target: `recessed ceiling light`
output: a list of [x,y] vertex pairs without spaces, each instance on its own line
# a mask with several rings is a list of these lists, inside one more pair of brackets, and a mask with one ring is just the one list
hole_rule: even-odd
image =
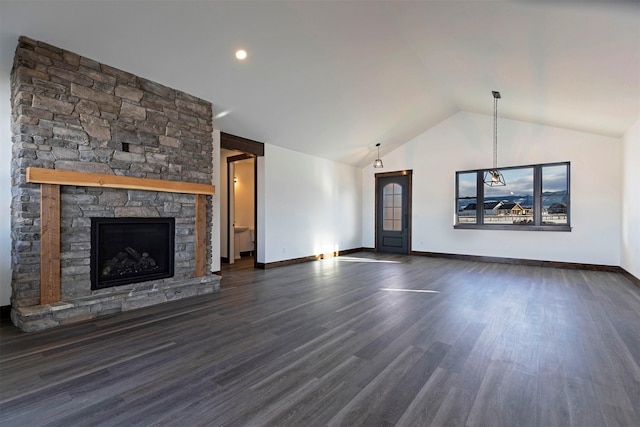
[[241,50],[237,50],[235,54],[236,58],[240,60],[244,60],[247,56],[247,52],[245,50],[239,49]]

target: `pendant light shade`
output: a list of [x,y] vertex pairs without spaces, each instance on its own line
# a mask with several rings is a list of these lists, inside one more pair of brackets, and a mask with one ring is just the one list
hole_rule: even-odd
[[498,169],[495,169],[490,171],[485,172],[484,177],[484,183],[489,186],[505,186],[506,184],[504,177]]
[[373,165],[374,168],[383,168],[383,163],[381,159],[380,158],[379,151],[380,143],[378,143],[376,144],[377,150],[377,157],[374,162]]
[[495,186],[505,186],[506,184],[504,177],[497,167],[497,103],[501,96],[498,91],[491,91],[494,98],[494,128],[493,151],[493,169],[489,171],[485,172],[483,182],[487,185],[492,187]]

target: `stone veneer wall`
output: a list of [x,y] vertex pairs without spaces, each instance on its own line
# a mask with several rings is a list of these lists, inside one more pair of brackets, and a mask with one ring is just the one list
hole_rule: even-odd
[[[212,180],[212,104],[198,98],[45,43],[21,37],[17,47],[11,79],[13,148],[12,169],[12,319],[22,330],[35,330],[213,291],[219,287],[219,277],[209,274],[203,278],[194,278],[195,224],[195,196],[176,193],[61,186],[61,303],[40,306],[40,185],[26,183],[26,167],[37,167],[210,184]],[[175,251],[176,255],[175,276],[171,278],[92,291],[90,287],[90,239],[91,217],[176,217]],[[211,197],[207,197],[207,241],[211,241]],[[211,270],[211,247],[209,243],[207,251],[207,273]]]

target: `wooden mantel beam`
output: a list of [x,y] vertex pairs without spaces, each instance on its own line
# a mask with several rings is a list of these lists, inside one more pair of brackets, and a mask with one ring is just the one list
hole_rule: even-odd
[[26,173],[26,182],[31,183],[66,185],[96,187],[154,191],[191,194],[210,195],[215,195],[215,185],[155,179],[128,177],[122,176],[51,169],[28,167]]

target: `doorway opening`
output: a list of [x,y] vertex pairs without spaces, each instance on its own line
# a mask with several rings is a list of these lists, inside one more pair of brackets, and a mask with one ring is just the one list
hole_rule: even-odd
[[227,263],[232,264],[241,259],[254,258],[255,250],[256,209],[255,204],[256,197],[255,180],[255,173],[256,159],[250,155],[227,150],[223,150],[221,154],[226,157],[227,169],[227,223],[228,227],[227,250]]
[[258,191],[259,185],[258,158],[264,156],[264,144],[259,142],[221,132],[221,144],[220,160],[221,180],[220,184],[221,196],[221,263],[231,265],[241,260],[244,267],[250,262],[255,268],[259,260],[258,229],[259,225],[258,216]]

